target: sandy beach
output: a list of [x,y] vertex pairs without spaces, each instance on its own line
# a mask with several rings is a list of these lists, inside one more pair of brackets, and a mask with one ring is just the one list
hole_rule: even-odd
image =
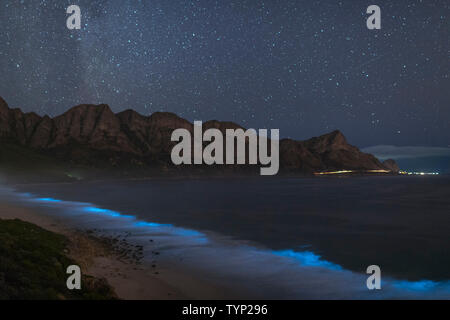
[[0,204],[0,219],[18,219],[32,223],[50,231],[64,235],[69,239],[70,243],[68,255],[80,264],[81,270],[86,274],[99,278],[105,278],[114,289],[120,299],[181,299],[188,297],[179,290],[168,284],[163,280],[154,275],[155,271],[150,268],[130,262],[126,262],[119,259],[119,254],[101,240],[84,232],[71,228],[61,220],[40,214],[38,211],[4,202]]

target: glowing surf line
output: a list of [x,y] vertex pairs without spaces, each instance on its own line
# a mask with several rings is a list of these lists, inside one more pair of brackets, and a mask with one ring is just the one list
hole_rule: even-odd
[[295,251],[288,249],[289,250],[276,251],[272,251],[273,254],[284,257],[287,257],[299,262],[301,266],[316,267],[321,267],[332,270],[344,270],[340,265],[321,259],[321,256],[316,254],[311,251]]
[[[155,228],[166,227],[174,229],[171,234],[187,237],[194,237],[201,242],[205,243],[209,240],[204,233],[193,230],[176,227],[171,224],[163,224],[137,220],[135,216],[129,215],[125,215],[119,212],[107,209],[97,207],[89,203],[75,202],[82,205],[81,212],[103,215],[114,218],[123,218],[136,220],[132,225],[139,228]],[[305,267],[319,267],[334,271],[345,271],[342,266],[323,259],[318,255],[311,251],[295,251],[290,249],[275,251],[265,251],[271,254],[299,262],[299,265]],[[414,292],[429,292],[435,290],[450,291],[450,281],[434,281],[425,279],[416,281],[401,280],[389,279],[384,282],[397,289]],[[61,204],[66,201],[48,197],[33,198],[33,194],[23,193],[21,195],[28,198],[32,201],[47,203]]]

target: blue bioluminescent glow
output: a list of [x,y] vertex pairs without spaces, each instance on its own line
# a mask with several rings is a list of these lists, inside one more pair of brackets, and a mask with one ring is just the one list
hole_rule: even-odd
[[172,228],[170,233],[179,236],[194,238],[198,244],[199,243],[204,244],[208,242],[208,240],[206,236],[198,231],[180,228],[174,227],[173,225],[169,224],[162,224],[151,222],[139,221],[134,223],[135,228],[136,227],[148,227],[152,228],[165,227],[170,227]]
[[[194,230],[186,229],[169,224],[164,224],[153,222],[139,221],[135,216],[122,214],[116,211],[97,207],[91,203],[76,202],[66,201],[49,197],[42,197],[38,198],[31,194],[27,193],[20,194],[28,199],[27,201],[47,203],[55,203],[54,207],[69,208],[64,211],[78,213],[83,212],[120,219],[121,225],[130,228],[149,228],[154,229],[149,231],[154,231],[160,234],[184,237],[183,241],[187,243],[202,246],[208,243],[209,239],[204,233]],[[319,255],[307,250],[312,245],[304,245],[296,249],[306,251],[295,251],[291,249],[276,251],[271,251],[261,250],[265,253],[268,253],[288,259],[292,260],[303,267],[319,267],[334,271],[340,271],[345,270],[339,265],[325,260]],[[443,282],[428,280],[412,281],[391,279],[385,281],[388,287],[395,288],[411,294],[431,294],[435,292],[450,292],[450,281]],[[121,220],[125,218],[130,220]]]
[[133,216],[129,215],[124,215],[118,212],[112,210],[99,208],[97,207],[85,207],[84,206],[83,211],[100,214],[109,216],[113,217],[126,218],[134,218]]
[[193,230],[181,229],[177,229],[174,233],[178,235],[186,236],[191,237],[199,237],[204,236],[203,234],[197,231]]
[[439,282],[429,280],[413,281],[400,280],[398,281],[393,281],[393,286],[400,289],[403,289],[415,291],[427,291],[435,289],[438,286]]
[[23,193],[20,193],[18,194],[24,197],[32,197],[32,194],[27,192]]
[[139,221],[134,224],[137,227],[172,227],[172,225],[170,224],[162,224],[150,222],[140,221]]
[[47,197],[45,198],[39,198],[35,199],[38,201],[47,202],[61,202],[61,200]]
[[174,234],[185,237],[188,237],[195,238],[197,242],[203,243],[204,244],[208,242],[206,235],[200,232],[193,230],[178,228],[174,231]]
[[297,252],[289,249],[289,250],[276,251],[272,251],[272,253],[279,256],[288,257],[299,261],[302,266],[308,266],[321,267],[333,270],[342,270],[341,266],[330,262],[325,260],[321,260],[321,256],[314,253],[310,251]]

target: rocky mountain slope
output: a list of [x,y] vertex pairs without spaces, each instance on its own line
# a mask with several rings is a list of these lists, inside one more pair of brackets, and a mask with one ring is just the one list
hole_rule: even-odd
[[[79,105],[56,117],[40,116],[34,113],[24,113],[19,109],[11,109],[4,100],[0,97],[0,138],[3,143],[14,144],[50,157],[72,163],[93,166],[108,166],[117,167],[128,166],[162,168],[171,168],[170,153],[175,143],[170,140],[173,129],[182,128],[193,131],[193,124],[173,113],[157,112],[149,116],[144,116],[132,110],[127,110],[116,114],[106,105]],[[382,163],[372,155],[363,153],[357,148],[348,144],[343,134],[337,130],[327,134],[304,141],[285,139],[280,140],[280,169],[285,172],[309,173],[336,170],[398,170],[394,162]],[[203,123],[203,129],[216,128],[224,132],[228,128],[242,128],[235,123],[212,120]]]

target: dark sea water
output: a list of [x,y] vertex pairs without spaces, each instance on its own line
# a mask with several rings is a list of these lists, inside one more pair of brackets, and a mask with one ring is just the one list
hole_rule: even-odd
[[[134,228],[164,228],[174,230],[177,236],[194,237],[197,241],[189,250],[198,257],[217,270],[226,263],[230,279],[239,279],[249,268],[265,280],[257,283],[278,294],[280,298],[314,297],[329,298],[368,298],[365,285],[366,269],[369,265],[380,265],[386,286],[383,297],[416,297],[450,297],[450,176],[414,177],[288,178],[168,180],[143,180],[21,186],[15,189],[20,193],[42,204],[74,208],[74,202],[84,202],[84,215],[101,215],[94,223],[101,226],[104,218],[133,217]],[[297,294],[294,280],[297,265],[319,274],[335,284],[334,289],[318,291],[314,285],[303,281],[301,294]],[[282,263],[277,260],[267,260],[269,256],[287,260]],[[216,256],[219,246],[222,254]],[[289,278],[281,279],[289,274]]]

